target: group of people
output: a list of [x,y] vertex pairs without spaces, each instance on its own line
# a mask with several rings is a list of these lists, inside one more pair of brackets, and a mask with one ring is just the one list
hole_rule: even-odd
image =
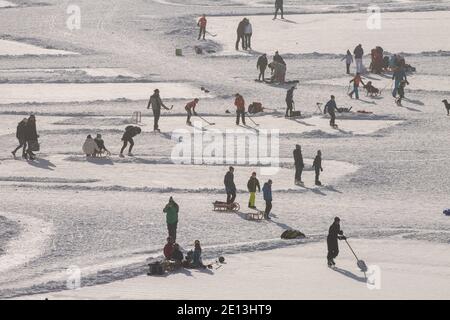
[[19,145],[11,152],[14,158],[16,158],[16,154],[18,150],[22,148],[22,158],[31,160],[35,160],[35,151],[39,151],[39,144],[38,140],[39,136],[37,133],[36,122],[36,118],[33,114],[28,117],[24,119],[18,123],[16,131],[16,137],[19,143]]
[[[302,175],[305,165],[303,158],[301,146],[297,144],[293,152],[295,171],[295,178],[294,183],[297,185],[304,185],[304,182],[302,180]],[[319,186],[323,185],[320,180],[320,175],[323,170],[322,165],[322,154],[321,150],[318,150],[312,166],[315,172],[315,185]]]
[[274,82],[283,83],[285,82],[286,73],[287,69],[286,63],[277,50],[274,55],[273,60],[270,64],[268,61],[267,54],[263,54],[258,58],[257,63],[257,69],[259,70],[258,81],[265,81],[265,72],[268,66],[271,70],[271,75],[270,82]]
[[88,135],[82,147],[83,153],[88,157],[99,157],[103,155],[105,152],[108,156],[109,155],[111,154],[107,148],[106,149],[105,143],[103,139],[101,134],[97,134],[95,139],[91,137],[93,136],[89,135]]
[[252,25],[249,19],[247,18],[243,18],[239,23],[237,29],[237,38],[235,46],[235,50],[239,50],[239,44],[241,41],[242,50],[251,50],[251,40],[253,32]]

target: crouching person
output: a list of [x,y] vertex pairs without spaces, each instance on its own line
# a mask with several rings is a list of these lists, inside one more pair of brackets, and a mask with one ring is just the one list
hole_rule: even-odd
[[207,267],[203,264],[201,256],[202,252],[201,246],[199,240],[195,240],[194,246],[194,250],[189,251],[186,257],[186,259],[184,263],[184,267],[189,268],[205,269]]
[[100,150],[97,145],[93,138],[92,139],[91,135],[88,135],[83,145],[82,149],[84,153],[85,153],[87,157],[92,157],[96,155]]

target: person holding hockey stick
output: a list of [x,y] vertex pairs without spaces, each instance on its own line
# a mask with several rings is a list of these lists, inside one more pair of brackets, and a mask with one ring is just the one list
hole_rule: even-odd
[[167,110],[171,110],[171,108],[166,107],[164,103],[162,102],[159,89],[155,89],[153,94],[150,98],[148,104],[147,109],[150,109],[150,105],[151,107],[153,112],[154,118],[154,131],[160,132],[159,125],[159,121],[161,113],[161,107],[162,107]]
[[256,209],[255,200],[256,202],[256,192],[257,188],[259,193],[261,190],[259,181],[256,177],[256,172],[253,172],[247,184],[247,187],[250,194],[249,202],[248,207],[254,209]]
[[346,238],[343,234],[343,232],[340,228],[340,218],[335,216],[333,224],[329,227],[329,230],[327,238],[327,250],[328,248],[327,260],[328,266],[331,267],[335,266],[335,264],[334,259],[338,256],[339,252],[338,240],[346,240]]
[[185,109],[187,113],[187,117],[186,124],[190,126],[192,126],[192,124],[190,120],[192,116],[193,115],[197,116],[197,114],[195,110],[197,103],[198,105],[199,100],[200,99],[196,98],[194,100],[186,104]]

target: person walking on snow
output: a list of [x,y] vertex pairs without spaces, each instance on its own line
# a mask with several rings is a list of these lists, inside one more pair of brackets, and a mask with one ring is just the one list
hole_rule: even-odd
[[278,13],[278,11],[281,11],[281,19],[284,19],[283,4],[283,0],[276,0],[275,3],[275,14],[273,19],[274,21],[277,17]]
[[236,51],[237,50],[239,50],[239,42],[243,43],[242,44],[242,49],[245,50],[245,36],[244,31],[245,33],[245,27],[247,23],[247,19],[245,18],[239,22],[237,29],[237,38],[235,46]]
[[170,197],[169,201],[163,210],[164,213],[166,213],[166,220],[169,237],[171,237],[174,243],[176,242],[177,227],[178,221],[178,216],[179,208],[178,204],[174,201],[173,197]]
[[364,68],[362,60],[363,59],[364,51],[361,44],[360,44],[356,47],[355,47],[354,51],[356,66],[356,72],[362,74],[364,70]]
[[246,125],[245,120],[245,101],[243,97],[238,93],[235,96],[235,100],[234,105],[235,105],[237,109],[236,110],[237,117],[236,118],[236,125],[239,125],[240,121],[240,118],[242,118],[242,123],[244,126]]
[[328,266],[330,267],[335,266],[335,264],[334,259],[338,256],[339,252],[338,240],[346,240],[346,238],[343,234],[343,232],[340,227],[340,218],[335,216],[333,224],[329,227],[329,230],[327,238],[327,247],[328,251],[327,258]]
[[322,185],[319,179],[320,178],[320,174],[323,170],[322,165],[322,157],[321,159],[322,154],[320,150],[319,149],[313,163],[313,167],[315,170],[315,185],[320,186]]
[[91,135],[88,135],[82,147],[82,149],[84,153],[87,157],[91,157],[96,156],[94,155],[100,151],[100,150]]
[[150,97],[147,108],[148,110],[151,106],[153,112],[154,118],[154,131],[160,131],[159,128],[159,121],[161,113],[161,107],[162,107],[167,110],[172,110],[165,106],[165,105],[162,101],[160,96],[160,92],[159,89],[154,89],[154,94]]
[[325,115],[327,112],[330,116],[330,126],[334,128],[337,128],[337,125],[335,124],[336,114],[335,112],[338,110],[336,104],[334,95],[331,95],[331,99],[329,100],[325,106],[324,111]]
[[397,67],[393,74],[392,79],[393,80],[395,81],[394,86],[394,88],[392,94],[394,98],[397,96],[398,90],[400,85],[403,80],[409,85],[409,81],[408,83],[406,72],[405,69],[402,65],[398,67]]
[[302,172],[304,168],[304,162],[302,154],[301,146],[297,144],[295,149],[293,152],[295,168],[295,183],[296,185],[303,184],[302,177]]
[[197,25],[198,25],[200,29],[199,30],[198,40],[200,40],[203,35],[203,40],[205,40],[206,29],[207,21],[205,14],[203,14],[201,18],[198,20]]
[[185,109],[187,113],[187,119],[186,124],[190,126],[192,125],[192,124],[190,120],[193,114],[194,115],[196,116],[197,114],[195,110],[197,103],[198,105],[199,100],[200,99],[196,98],[194,100],[186,104]]
[[445,99],[441,101],[443,102],[445,107],[447,111],[447,116],[450,116],[450,104],[447,99]]
[[26,146],[25,132],[27,124],[28,119],[24,118],[23,120],[18,123],[16,131],[16,138],[17,138],[19,142],[19,146],[16,148],[11,152],[14,158],[16,157],[16,153],[21,147],[22,149],[22,158],[26,159],[27,158],[26,154],[26,150],[27,144]]
[[259,193],[261,190],[259,181],[256,177],[256,172],[253,172],[247,184],[247,187],[250,194],[249,203],[248,207],[254,209],[256,209],[255,203],[256,199],[256,190],[257,188]]
[[224,183],[227,196],[227,204],[231,204],[235,202],[236,196],[236,187],[234,181],[234,168],[229,166],[229,170],[226,174],[224,178]]
[[268,63],[267,55],[265,53],[259,57],[257,63],[257,69],[258,69],[260,73],[259,74],[258,79],[260,82],[262,77],[262,81],[265,81],[265,71],[267,67]]
[[349,93],[349,97],[353,99],[353,94],[355,94],[356,99],[359,100],[359,88],[360,84],[365,85],[361,78],[360,73],[357,73],[355,76],[349,83],[352,83],[353,81],[353,91]]
[[134,146],[134,142],[133,137],[141,133],[141,128],[136,126],[127,126],[124,133],[122,137],[123,145],[120,152],[119,156],[122,158],[124,157],[123,153],[129,142],[130,146],[129,149],[128,156],[133,156],[132,151],[132,150]]
[[26,155],[30,160],[34,160],[36,155],[32,152],[34,151],[38,151],[39,149],[39,145],[38,141],[39,135],[37,134],[36,121],[35,115],[30,115],[30,116],[27,121],[24,132],[25,142],[27,146]]
[[245,25],[244,32],[244,36],[245,46],[246,50],[250,50],[252,49],[251,46],[252,28],[252,25],[248,19],[247,20],[247,24]]
[[345,60],[346,62],[346,73],[349,74],[350,74],[350,67],[353,62],[354,62],[353,57],[350,51],[351,50],[347,50],[347,52],[345,56],[341,59],[341,61]]
[[293,101],[294,91],[296,88],[297,87],[293,86],[287,92],[285,101],[287,106],[286,113],[285,117],[291,117],[292,115],[294,100]]
[[262,189],[263,191],[263,197],[265,201],[266,205],[264,213],[264,217],[266,220],[270,220],[271,219],[269,215],[271,211],[272,207],[272,180],[269,179],[268,182],[265,183]]

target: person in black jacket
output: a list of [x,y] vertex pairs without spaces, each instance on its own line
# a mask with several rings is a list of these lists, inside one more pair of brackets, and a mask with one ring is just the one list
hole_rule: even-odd
[[339,217],[335,217],[334,222],[329,228],[329,230],[327,238],[327,244],[328,252],[327,256],[328,266],[331,267],[335,265],[334,259],[338,256],[339,252],[338,240],[346,240],[346,238],[343,234],[343,232],[340,228],[340,219]]
[[291,117],[292,115],[294,101],[293,97],[294,93],[294,91],[296,88],[297,87],[293,86],[287,92],[285,101],[287,106],[286,113],[285,117]]
[[123,145],[120,152],[120,157],[124,157],[123,153],[129,142],[130,144],[128,155],[133,157],[132,151],[134,144],[133,136],[134,137],[141,133],[141,128],[136,126],[128,126],[125,128],[125,132],[122,137]]
[[111,154],[107,148],[106,147],[103,139],[101,134],[97,134],[96,138],[94,140],[98,147],[99,151],[99,153],[95,156],[100,155],[104,152],[106,152],[108,156],[109,155]]
[[169,108],[163,103],[161,98],[159,89],[155,89],[153,95],[151,95],[148,104],[147,108],[148,110],[151,106],[153,112],[154,118],[154,131],[156,132],[160,132],[159,125],[159,121],[161,114],[161,107],[162,107],[167,110],[170,110],[174,107]]
[[258,79],[260,82],[262,77],[262,81],[265,81],[265,71],[267,67],[268,63],[267,55],[265,53],[259,57],[257,63],[257,69],[258,69],[260,73],[259,74]]
[[273,56],[273,61],[280,63],[284,65],[286,65],[286,63],[279,53],[280,52],[276,51],[274,57]]
[[39,136],[37,133],[36,124],[36,120],[34,115],[30,115],[30,116],[25,127],[24,135],[27,146],[26,155],[27,153],[29,160],[34,160],[35,158],[35,154],[31,151],[34,151],[32,149],[36,147],[38,144],[38,140]]
[[21,148],[23,148],[22,152],[22,156],[23,158],[27,158],[26,152],[26,147],[25,132],[27,124],[28,119],[24,118],[23,120],[19,122],[16,131],[16,138],[17,138],[19,142],[19,146],[10,153],[12,153],[14,158],[16,157],[16,152]]
[[295,183],[296,185],[301,184],[303,184],[302,179],[302,172],[304,168],[304,163],[302,153],[301,146],[297,144],[295,149],[293,152],[295,167]]
[[238,25],[237,32],[237,38],[235,48],[237,50],[239,50],[239,43],[241,40],[242,44],[242,49],[244,50],[246,49],[245,44],[245,33],[244,33],[246,25],[247,25],[248,21],[245,17],[243,20],[242,19]]
[[224,178],[224,183],[227,195],[227,203],[230,204],[234,203],[236,196],[236,187],[234,181],[234,168],[229,166],[229,170],[226,174]]
[[315,185],[319,186],[322,185],[319,179],[320,175],[320,171],[321,173],[323,170],[322,165],[321,150],[319,150],[317,151],[317,155],[315,158],[313,163],[313,167],[315,170]]
[[275,3],[275,15],[273,19],[274,21],[277,17],[278,11],[281,11],[281,19],[284,19],[283,12],[283,0],[276,0]]
[[256,200],[256,192],[257,188],[259,193],[261,190],[259,181],[256,177],[256,172],[253,172],[248,182],[247,187],[250,194],[249,203],[248,207],[254,209],[256,208],[255,202]]
[[338,111],[337,106],[335,100],[335,96],[333,95],[331,95],[331,99],[329,100],[325,106],[324,111],[324,113],[328,113],[330,116],[330,126],[334,128],[337,128],[337,126],[335,122],[336,118],[336,111]]

